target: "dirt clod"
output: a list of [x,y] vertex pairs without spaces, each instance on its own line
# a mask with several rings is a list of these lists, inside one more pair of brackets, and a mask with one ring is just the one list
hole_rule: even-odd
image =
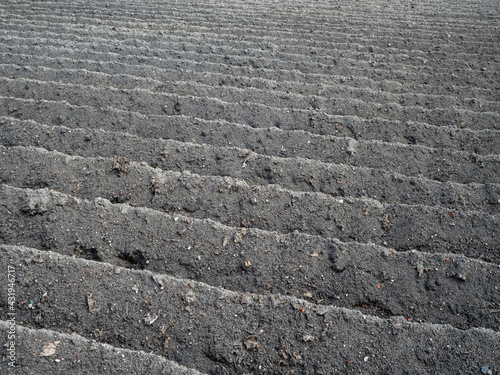
[[130,159],[127,158],[123,156],[117,156],[113,161],[113,165],[112,163],[113,170],[119,173],[128,173],[130,166]]
[[254,335],[250,335],[245,338],[244,342],[243,342],[247,350],[257,350],[261,347],[257,340],[257,336]]
[[87,296],[87,300],[88,308],[90,313],[95,314],[99,312],[101,308],[98,306],[97,301],[93,294],[93,292],[91,292],[91,294]]

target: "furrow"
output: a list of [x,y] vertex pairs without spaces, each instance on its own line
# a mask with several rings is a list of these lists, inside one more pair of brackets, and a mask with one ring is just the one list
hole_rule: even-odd
[[[322,77],[321,85],[303,82],[295,75],[292,81],[283,79],[279,80],[267,78],[269,70],[255,78],[255,71],[245,70],[236,70],[232,74],[228,74],[232,67],[221,64],[204,63],[187,60],[182,61],[183,69],[178,68],[179,60],[170,58],[154,59],[146,59],[142,56],[136,55],[124,56],[130,63],[121,58],[119,62],[115,59],[104,60],[103,54],[85,50],[88,54],[86,59],[79,59],[69,58],[67,49],[50,48],[50,56],[34,56],[28,53],[33,51],[33,46],[23,45],[18,45],[18,49],[9,48],[9,53],[0,53],[7,62],[25,67],[30,67],[34,61],[38,60],[38,66],[42,65],[48,67],[57,66],[61,68],[84,69],[112,74],[118,71],[128,74],[159,79],[170,74],[178,78],[186,76],[191,80],[197,80],[215,85],[225,85],[239,87],[250,87],[291,92],[297,94],[331,97],[334,89],[341,88],[353,90],[379,91],[389,95],[407,94],[418,95],[426,95],[430,98],[443,96],[447,98],[474,99],[480,100],[486,103],[498,103],[498,99],[493,91],[474,87],[415,85],[409,86],[393,80],[379,80],[363,77],[331,75]],[[74,52],[83,52],[75,49]],[[141,63],[137,64],[140,57]]]
[[[496,112],[477,112],[455,106],[450,107],[429,109],[414,105],[406,105],[404,99],[397,102],[391,101],[382,104],[357,98],[344,97],[335,95],[330,99],[318,99],[312,96],[305,105],[310,104],[309,110],[295,109],[293,101],[295,95],[291,94],[282,95],[276,94],[268,90],[265,97],[270,96],[269,101],[278,100],[282,105],[278,107],[245,101],[246,97],[238,98],[241,94],[233,98],[233,94],[220,92],[219,98],[213,98],[227,102],[240,99],[241,103],[234,103],[234,105],[249,106],[259,105],[260,112],[268,112],[291,111],[295,112],[300,116],[299,121],[309,121],[312,114],[327,117],[322,106],[332,115],[351,115],[366,118],[372,118],[379,117],[401,121],[418,121],[436,125],[468,127],[474,130],[496,129],[500,127],[500,115]],[[212,99],[213,92],[203,92],[201,86],[192,98]],[[479,109],[487,104],[474,99],[468,99],[464,101]],[[167,85],[158,87],[152,87],[151,93],[160,94],[162,89],[166,89]],[[185,96],[190,92],[184,92],[180,86],[176,92],[180,97]],[[18,70],[17,74],[23,74],[29,76],[29,68]],[[258,89],[247,88],[249,99],[253,96],[251,92]],[[28,78],[18,78],[19,83],[32,80]],[[58,82],[40,80],[43,82],[56,84]],[[108,87],[124,90],[119,87]],[[384,94],[374,94],[380,97]],[[240,93],[245,91],[239,88]],[[249,121],[258,122],[258,119]],[[91,82],[98,84],[97,80]],[[226,87],[226,91],[232,89]],[[224,87],[218,90],[223,91]],[[1,78],[6,80],[11,78]],[[80,79],[84,79],[83,75]]]
[[[192,54],[200,60],[216,62],[220,61],[234,65],[243,65],[273,69],[299,70],[305,73],[318,73],[327,75],[338,72],[339,69],[352,67],[367,70],[377,68],[391,73],[396,70],[409,72],[415,74],[425,73],[429,74],[449,73],[450,69],[459,74],[446,77],[454,83],[457,79],[463,85],[470,85],[471,79],[491,89],[495,88],[497,71],[495,62],[483,61],[444,60],[439,58],[433,65],[428,58],[418,57],[415,65],[409,65],[413,58],[407,54],[398,54],[402,61],[396,61],[394,55],[387,55],[388,61],[384,61],[384,55],[375,55],[365,52],[351,52],[347,50],[331,50],[327,56],[302,55],[308,59],[300,58],[300,54],[277,51],[264,45],[257,48],[240,48],[232,47],[226,43],[221,43],[221,46],[214,46],[209,43],[201,44],[197,38],[189,42],[181,38],[173,41],[164,41],[164,37],[159,36],[154,42],[139,42],[133,38],[126,42],[97,37],[87,38],[80,38],[76,36],[77,41],[60,38],[53,40],[35,35],[36,44],[46,44],[71,48],[84,45],[90,45],[92,49],[103,52],[110,50],[110,43],[113,50],[119,52],[130,48],[147,56],[180,56]],[[26,39],[8,35],[1,38],[4,44],[15,45]],[[447,66],[446,70],[443,65]]]
[[[273,373],[275,368],[300,372],[307,368],[314,368],[316,372],[363,372],[375,366],[393,372],[412,359],[412,371],[423,373],[430,371],[470,373],[487,363],[493,366],[498,361],[499,333],[485,329],[458,330],[447,325],[421,324],[409,323],[403,318],[380,319],[342,308],[315,305],[299,299],[277,295],[243,294],[189,280],[175,278],[145,271],[135,271],[87,260],[62,256],[55,253],[17,247],[1,250],[2,262],[15,264],[19,271],[16,284],[20,301],[26,301],[17,310],[17,323],[27,327],[49,327],[64,333],[76,332],[87,339],[96,339],[103,343],[130,350],[146,350],[152,353],[208,373],[221,372],[245,373],[260,365],[259,373]],[[441,351],[430,349],[447,347],[447,361],[442,361]],[[56,279],[63,288],[52,288]],[[7,284],[6,273],[2,273],[0,279]],[[0,315],[3,320],[8,320],[3,310]],[[390,360],[386,355],[389,345],[391,352]],[[426,354],[416,358],[414,352]],[[365,348],[359,351],[352,348]]]
[[[217,28],[195,24],[184,24],[180,27],[179,23],[174,20],[170,22],[162,19],[161,27],[152,28],[149,24],[147,28],[149,33],[145,32],[146,27],[138,25],[131,31],[130,24],[126,27],[87,24],[85,28],[75,35],[70,22],[54,22],[38,20],[34,24],[31,19],[17,18],[11,15],[3,25],[3,31],[32,31],[39,30],[48,33],[54,32],[66,35],[93,36],[114,35],[116,40],[122,40],[132,37],[136,38],[140,36],[141,40],[152,41],[160,35],[164,38],[173,36],[185,38],[196,36],[206,38],[214,41],[221,40],[230,40],[235,43],[260,46],[265,43],[268,48],[272,46],[273,49],[284,49],[285,47],[276,43],[279,39],[288,46],[303,50],[305,54],[322,51],[327,54],[332,50],[334,45],[346,47],[348,42],[350,49],[360,52],[363,51],[383,55],[388,52],[399,54],[410,51],[412,55],[422,55],[428,58],[445,57],[449,59],[449,55],[441,51],[441,45],[437,49],[435,44],[422,50],[414,49],[417,44],[406,36],[401,37],[401,33],[392,36],[377,35],[375,30],[369,35],[346,35],[344,26],[343,32],[337,31],[325,40],[317,39],[305,38],[299,33],[282,31],[257,35],[254,29],[244,28],[236,30],[227,27]],[[445,50],[453,46],[463,54],[465,50],[471,50],[480,46],[491,54],[498,47],[490,34],[483,39],[477,36],[469,40],[462,35],[448,33],[444,35],[447,40]],[[432,42],[437,36],[433,36],[426,43]],[[21,22],[26,28],[18,27]],[[395,45],[387,42],[388,37]],[[442,31],[437,37],[443,37]],[[422,43],[425,39],[421,39],[418,43]],[[473,54],[477,57],[478,50]],[[164,32],[168,29],[168,34]]]
[[[400,121],[376,119],[376,125],[372,125],[369,120],[351,116],[339,115],[327,115],[328,122],[336,124],[329,129],[337,136],[349,136],[358,139],[379,139],[385,141],[422,145],[430,147],[457,149],[482,154],[498,153],[500,149],[498,131],[488,131],[477,132],[450,127],[411,122],[401,123]],[[267,81],[260,79],[252,79],[244,76],[238,77],[231,75],[224,75],[201,73],[190,71],[181,72],[177,70],[175,76],[178,81],[187,78],[197,81],[203,80],[213,85],[233,85],[237,87],[253,86],[257,88],[263,88],[274,91],[279,84],[275,81]],[[88,60],[84,62],[62,58],[50,58],[49,60],[61,68],[66,62],[81,69],[88,67],[99,71],[110,72],[119,71],[123,73],[132,72],[136,74],[142,70],[142,76],[146,77],[155,76],[156,67],[147,67],[136,65],[127,65],[112,62],[95,64],[95,61]],[[315,85],[310,85],[310,91],[303,94],[308,95],[332,96],[330,90],[323,85],[321,90]],[[33,57],[22,54],[22,60],[16,63],[24,66],[26,62],[32,63]],[[293,88],[293,82],[289,82],[281,89],[287,91]],[[304,92],[305,84],[299,84],[296,92]],[[481,147],[489,146],[490,150],[482,150]],[[161,81],[164,77],[156,75]],[[481,100],[475,104],[481,106]],[[381,83],[380,89],[386,85]],[[393,87],[388,81],[387,85]]]
[[1,181],[6,184],[24,188],[46,187],[87,199],[102,197],[116,203],[126,202],[130,204],[151,208],[174,214],[187,214],[195,218],[210,218],[226,225],[245,228],[256,228],[283,233],[299,232],[327,237],[334,237],[344,241],[371,242],[390,246],[399,251],[415,249],[428,252],[451,252],[489,261],[498,261],[498,255],[494,249],[500,246],[496,234],[499,230],[500,216],[471,211],[453,211],[437,207],[397,204],[385,205],[373,199],[335,198],[321,193],[299,192],[284,189],[275,185],[263,186],[250,186],[243,181],[229,177],[201,176],[186,171],[181,173],[161,170],[119,158],[83,158],[37,148],[17,146],[6,149],[2,152]]
[[[201,220],[123,204],[113,204],[102,198],[86,200],[48,190],[19,189],[3,185],[0,191],[5,203],[0,210],[10,215],[0,228],[2,244],[20,244],[73,257],[89,259],[122,267],[141,269],[193,280],[243,293],[268,293],[294,296],[319,304],[357,309],[367,314],[383,317],[402,316],[417,322],[447,323],[459,328],[484,327],[496,330],[499,323],[498,317],[488,312],[498,308],[500,302],[498,292],[493,292],[500,272],[497,265],[467,258],[461,255],[446,253],[429,254],[416,251],[402,252],[372,244],[348,243],[300,233],[282,234],[255,229],[244,230],[219,224],[210,220]],[[277,273],[287,274],[286,279],[276,278]],[[476,292],[464,294],[464,286]],[[464,309],[470,309],[468,314],[463,314]],[[436,280],[445,280],[437,285]]]
[[[72,127],[89,128],[103,127],[107,130],[121,131],[147,138],[160,138],[221,146],[235,146],[271,156],[302,157],[332,163],[387,170],[409,176],[422,177],[444,182],[449,181],[461,183],[498,183],[499,155],[484,156],[468,153],[378,141],[357,141],[352,138],[342,138],[316,135],[302,131],[285,131],[275,128],[260,129],[219,121],[205,121],[190,117],[176,115],[152,116],[146,113],[142,115],[129,110],[117,111],[104,107],[96,108],[69,106],[52,102],[29,102],[16,99],[8,102],[4,101],[7,106],[6,113],[13,117],[28,120],[33,119],[38,122]],[[24,111],[23,107],[27,104],[36,106],[36,112]],[[146,129],[143,125],[144,121],[149,125]],[[76,93],[72,90],[72,100]],[[84,96],[90,93],[86,90]],[[159,103],[160,108],[165,103]]]
[[[290,111],[297,112],[297,122],[310,123],[315,116],[324,117],[328,123],[336,123],[337,118],[344,114],[356,117],[367,118],[380,116],[388,119],[399,118],[401,123],[413,117],[421,121],[426,120],[433,124],[440,123],[439,114],[449,113],[453,116],[467,118],[469,122],[484,120],[496,127],[500,126],[500,119],[497,119],[497,103],[487,103],[470,98],[461,104],[454,100],[457,105],[448,107],[445,99],[441,97],[439,102],[425,106],[420,106],[430,98],[407,95],[399,97],[358,90],[336,90],[329,99],[313,95],[307,96],[248,87],[244,88],[213,86],[190,81],[175,81],[147,79],[123,74],[109,74],[79,69],[68,70],[49,68],[30,68],[13,65],[0,65],[0,71],[6,78],[20,80],[50,82],[96,87],[105,87],[112,90],[140,90],[152,95],[177,95],[182,92],[182,97],[197,100],[207,98],[224,102],[229,106],[239,106],[242,102],[244,107],[258,106],[270,114]],[[486,112],[478,112],[467,108],[481,109]],[[244,121],[241,116],[237,121]],[[433,108],[436,104],[441,107]],[[192,115],[199,116],[198,112]]]
[[204,79],[197,79],[192,73],[183,75],[176,71],[157,76],[150,75],[140,76],[132,69],[129,74],[125,71],[115,71],[107,72],[102,69],[95,71],[96,67],[63,68],[59,62],[58,67],[46,66],[49,64],[31,62],[35,66],[27,66],[22,63],[16,63],[10,59],[9,64],[0,64],[0,72],[1,76],[29,79],[35,79],[89,85],[101,84],[103,86],[127,89],[142,88],[169,94],[180,93],[187,95],[216,98],[234,103],[242,102],[264,104],[277,110],[293,107],[298,110],[313,110],[328,114],[338,114],[339,108],[335,101],[354,99],[356,103],[355,111],[350,115],[370,117],[375,114],[366,108],[375,105],[378,109],[378,115],[386,107],[391,107],[396,103],[409,107],[418,112],[425,112],[429,110],[443,111],[448,108],[470,111],[470,116],[473,120],[476,113],[494,112],[500,112],[500,102],[480,100],[473,98],[458,101],[456,97],[439,95],[439,96],[409,93],[401,94],[393,94],[377,90],[353,88],[346,86],[334,86],[327,88],[316,88],[316,92],[308,95],[269,88],[260,88],[249,85],[235,87],[230,85],[222,84],[225,80],[218,78],[203,82]]
[[118,155],[136,162],[146,162],[149,166],[179,172],[186,170],[205,176],[231,176],[245,181],[251,185],[262,185],[277,184],[287,189],[298,191],[319,192],[339,197],[370,198],[386,203],[423,204],[429,206],[439,206],[454,210],[468,210],[481,211],[491,214],[500,214],[500,184],[480,184],[464,185],[453,183],[442,183],[420,178],[413,178],[381,170],[326,163],[300,158],[287,158],[264,156],[245,149],[230,147],[218,147],[160,139],[142,138],[121,132],[76,128],[54,125],[50,126],[30,121],[21,121],[11,118],[0,118],[0,123],[4,133],[0,135],[0,144],[7,146],[34,146],[59,151],[69,155],[88,157],[98,156],[112,158]]
[[496,0],[371,0],[357,1],[205,0],[199,3],[182,0],[0,0],[0,262],[6,268],[0,274],[0,335],[4,342],[0,373],[39,374],[125,373],[238,375],[377,374],[494,374],[500,371],[500,107],[500,10]]
[[[482,36],[487,36],[488,31],[498,29],[494,21],[500,19],[497,11],[495,16],[491,13],[486,15],[483,9],[474,15],[470,6],[466,12],[467,17],[461,18],[459,14],[453,14],[452,23],[448,24],[441,18],[433,17],[431,23],[425,14],[416,15],[414,11],[399,18],[385,11],[374,15],[373,10],[366,12],[369,5],[361,12],[358,4],[353,10],[356,14],[346,14],[346,8],[341,12],[337,6],[326,14],[321,11],[315,12],[311,7],[295,4],[288,8],[283,8],[283,4],[275,4],[271,7],[261,8],[259,12],[252,14],[246,11],[250,10],[248,2],[244,4],[246,9],[238,8],[228,9],[225,5],[215,4],[219,15],[214,14],[215,8],[208,4],[204,9],[190,7],[183,3],[179,5],[170,3],[168,12],[156,7],[154,17],[163,20],[177,19],[187,25],[190,20],[192,25],[200,27],[203,23],[202,17],[195,22],[190,15],[211,16],[211,20],[218,19],[219,23],[214,26],[209,24],[214,30],[220,30],[225,24],[239,22],[242,27],[253,23],[257,27],[274,30],[279,34],[283,28],[293,23],[288,32],[292,34],[295,29],[301,37],[304,30],[310,30],[312,26],[317,31],[328,35],[342,29],[349,37],[354,30],[353,36],[383,36],[387,34],[394,36],[407,36],[417,32],[424,40],[443,36],[442,32],[464,32],[463,38]],[[110,18],[128,9],[109,2],[104,10],[99,2],[100,11],[108,12],[104,15]],[[140,22],[146,22],[145,17],[151,13],[152,6],[147,6],[148,11],[140,11],[141,7],[138,2],[134,2],[135,11],[138,16],[134,20]],[[57,3],[57,8],[83,14],[82,9],[71,9],[71,5]],[[477,21],[476,27],[470,27],[471,20]],[[281,10],[289,17],[294,17],[289,19],[280,14]],[[31,15],[21,11],[18,16]],[[30,3],[30,7],[42,9],[36,5]],[[87,4],[87,10],[92,9],[93,4]],[[261,22],[266,16],[268,23]],[[435,2],[431,10],[436,11]],[[390,16],[389,24],[385,17]],[[237,34],[241,29],[234,28]],[[390,2],[391,6],[395,6],[394,2]],[[15,7],[9,7],[12,12]],[[299,19],[300,16],[308,18]],[[92,15],[97,14],[92,10]]]
[[[88,8],[84,11],[81,7],[65,12],[60,12],[61,5],[57,4],[57,9],[46,9],[30,5],[30,18],[34,17],[34,10],[38,16],[46,16],[57,18],[78,16],[78,20],[89,18],[90,23],[101,24],[103,20],[112,17],[113,21],[131,24],[143,23],[154,29],[153,20],[164,22],[177,22],[183,25],[206,25],[214,30],[214,23],[218,28],[231,27],[236,33],[249,30],[249,26],[253,26],[252,32],[285,32],[301,36],[312,31],[319,36],[325,35],[329,36],[333,33],[330,28],[325,29],[325,23],[332,26],[334,30],[342,30],[348,36],[358,36],[363,30],[366,36],[367,24],[371,26],[372,34],[398,39],[402,39],[400,35],[405,28],[409,28],[412,32],[421,34],[423,39],[432,41],[432,36],[442,37],[442,32],[456,32],[471,33],[470,26],[471,19],[464,20],[464,24],[458,24],[455,17],[453,27],[449,27],[434,19],[431,27],[425,29],[421,27],[428,21],[420,18],[397,21],[391,18],[392,27],[387,27],[387,21],[383,21],[379,18],[373,18],[374,22],[368,22],[372,17],[365,15],[347,19],[343,13],[342,19],[325,17],[324,13],[309,16],[304,12],[305,8],[301,7],[300,15],[297,15],[296,10],[291,13],[287,10],[287,21],[282,15],[275,19],[276,9],[266,10],[260,14],[243,12],[239,9],[235,15],[234,10],[228,10],[218,7],[216,16],[213,10],[199,10],[189,11],[183,3],[180,9],[170,9],[167,14],[156,9],[153,14],[149,12],[141,12],[136,8],[132,14],[120,15],[113,11],[104,12],[104,18],[99,18],[100,14]],[[475,31],[479,36],[489,37],[486,30],[496,30],[496,26],[486,21],[480,16],[474,20],[480,28],[476,26]],[[21,8],[21,15],[26,14],[26,8]],[[118,9],[121,14],[124,8]],[[430,37],[425,38],[426,34]]]
[[[121,61],[133,59],[136,64],[150,62],[160,67],[164,66],[164,60],[178,60],[174,65],[178,68],[180,63],[187,68],[199,69],[208,65],[211,71],[249,75],[255,78],[261,78],[272,79],[276,81],[290,80],[310,84],[320,84],[320,88],[325,84],[332,82],[332,77],[340,76],[342,85],[358,78],[379,81],[397,81],[396,86],[407,85],[411,81],[412,88],[416,85],[424,86],[430,90],[434,87],[452,91],[461,90],[472,90],[475,94],[477,85],[487,99],[496,98],[496,81],[487,70],[480,73],[482,77],[471,76],[470,72],[462,71],[458,74],[446,72],[426,71],[409,71],[405,65],[396,66],[389,70],[383,68],[376,62],[360,65],[356,61],[348,60],[335,66],[329,65],[314,66],[301,64],[282,66],[276,71],[278,62],[263,56],[257,60],[238,56],[220,55],[211,54],[208,47],[204,53],[190,51],[166,50],[161,56],[156,52],[152,52],[141,47],[121,47],[112,52],[108,50],[100,52],[95,50],[90,43],[88,48],[78,49],[73,46],[67,47],[61,46],[62,39],[58,39],[57,44],[43,47],[38,46],[31,46],[31,51],[48,56],[66,56],[70,55],[75,59],[86,59],[90,56],[98,57],[97,62]],[[19,52],[18,44],[23,42],[22,38],[18,43],[3,46],[5,51]],[[381,90],[386,91],[395,85],[382,85]],[[476,83],[475,88],[469,88],[472,81]]]
[[[489,46],[475,39],[470,47],[463,44],[454,46],[444,45],[435,46],[435,44],[424,46],[426,50],[415,50],[408,46],[408,39],[401,38],[405,43],[398,43],[397,38],[391,37],[389,43],[381,37],[373,40],[343,38],[339,40],[322,41],[317,39],[307,41],[272,37],[268,35],[253,37],[246,31],[239,31],[246,37],[235,39],[235,34],[227,34],[213,33],[213,29],[205,30],[193,30],[175,29],[168,33],[163,32],[152,35],[151,30],[147,34],[142,27],[134,28],[131,34],[130,27],[118,34],[112,27],[106,28],[96,25],[88,30],[83,30],[76,35],[73,24],[57,22],[53,27],[58,35],[70,36],[75,41],[87,40],[91,38],[101,38],[108,39],[110,34],[115,36],[114,42],[118,41],[128,44],[132,41],[144,43],[158,42],[159,36],[163,42],[170,41],[182,41],[200,45],[200,38],[207,44],[220,48],[230,42],[232,48],[240,49],[246,52],[256,49],[265,49],[272,52],[291,53],[307,57],[330,57],[338,54],[360,58],[367,57],[379,62],[397,62],[401,60],[408,64],[425,60],[429,63],[445,60],[450,61],[466,69],[471,68],[471,63],[477,62],[479,54],[484,64],[491,62],[495,66],[498,61],[495,54],[498,49],[494,41],[490,39],[493,44]],[[35,31],[30,29],[29,20],[11,19],[13,21],[27,23],[26,28],[12,27],[5,26],[4,32],[14,33],[19,36],[32,35]],[[43,31],[44,35],[51,34],[51,30],[44,26]],[[34,26],[44,23],[55,24],[51,22],[38,21]],[[457,49],[458,53],[449,52]]]
[[[135,350],[125,349],[98,342],[93,339],[87,339],[73,332],[70,334],[51,329],[32,328],[19,325],[8,315],[4,320],[0,320],[0,337],[2,342],[9,343],[14,336],[16,346],[12,346],[19,361],[11,368],[8,361],[1,361],[0,370],[7,375],[14,368],[17,374],[27,374],[42,373],[46,375],[67,374],[80,374],[84,365],[86,373],[101,374],[124,373],[132,374],[140,372],[170,375],[203,375],[199,371],[193,370],[166,359],[160,355],[148,353],[141,350]],[[56,349],[54,354],[48,357],[43,354],[45,349],[49,343],[56,343]],[[29,249],[18,248],[22,251],[29,251]],[[5,347],[11,347],[10,344]]]

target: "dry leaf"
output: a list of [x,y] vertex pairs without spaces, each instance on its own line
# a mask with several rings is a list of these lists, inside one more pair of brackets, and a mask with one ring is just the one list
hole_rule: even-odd
[[130,161],[127,157],[119,156],[113,160],[113,170],[115,170],[119,172],[127,173],[129,170],[130,165]]
[[253,300],[251,294],[247,292],[242,295],[241,303],[244,304],[251,304]]
[[242,243],[243,239],[243,237],[247,232],[247,228],[242,228],[242,230],[234,235],[234,242],[237,243]]
[[57,346],[59,345],[60,341],[56,341],[54,342],[44,343],[43,349],[42,350],[39,356],[41,357],[45,357],[50,356],[55,354]]
[[96,299],[93,296],[93,292],[90,292],[92,293],[88,296],[87,297],[87,301],[90,314],[91,313],[97,313],[100,309],[97,305]]
[[261,347],[260,345],[257,341],[257,337],[254,335],[250,335],[244,340],[244,344],[248,351],[249,350],[256,350],[260,348]]

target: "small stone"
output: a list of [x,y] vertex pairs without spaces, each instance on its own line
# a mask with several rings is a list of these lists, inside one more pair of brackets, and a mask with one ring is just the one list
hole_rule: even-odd
[[164,282],[162,277],[157,275],[153,275],[152,277],[155,282],[156,283],[161,287],[165,286],[164,285]]
[[151,325],[158,319],[159,315],[153,315],[149,313],[148,313],[145,318],[145,323],[149,325]]
[[314,251],[309,255],[314,258],[320,257],[319,256],[319,254],[315,251]]
[[367,362],[369,359],[368,355],[367,357],[366,355],[363,360],[365,361],[363,362]]
[[[384,248],[381,253],[382,257],[386,258],[390,256],[392,253],[391,249],[387,248]],[[386,243],[385,244],[386,246]]]
[[356,152],[356,150],[357,142],[353,140],[349,139],[348,142],[346,150],[349,156],[350,155],[354,155]]
[[196,296],[193,290],[190,289],[184,296],[185,301],[188,303],[192,303],[196,300]]
[[327,306],[318,306],[317,310],[317,314],[321,316],[326,315],[330,310],[331,309]]
[[493,373],[491,369],[488,368],[490,367],[486,365],[481,367],[481,372],[484,374],[488,375],[492,375]]

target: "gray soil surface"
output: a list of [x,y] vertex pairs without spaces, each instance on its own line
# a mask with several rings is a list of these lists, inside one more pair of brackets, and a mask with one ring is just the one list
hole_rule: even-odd
[[0,259],[2,264],[0,302],[0,373],[5,374],[428,374],[500,374],[500,11],[495,1],[425,0],[421,2],[379,0],[347,1],[226,1],[189,2],[165,0],[52,1],[0,0]]

